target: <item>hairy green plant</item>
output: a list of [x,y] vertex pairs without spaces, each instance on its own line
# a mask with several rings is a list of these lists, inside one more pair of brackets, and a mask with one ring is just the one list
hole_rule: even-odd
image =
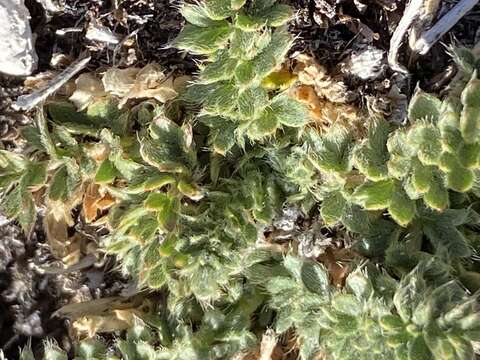
[[[343,125],[333,125],[323,136],[313,129],[306,129],[301,141],[282,147],[273,148],[268,154],[272,166],[280,175],[284,183],[283,188],[288,190],[288,201],[299,202],[307,211],[319,205],[320,215],[327,226],[342,224],[350,231],[359,234],[355,249],[368,256],[382,256],[390,244],[414,237],[421,239],[414,244],[415,252],[423,247],[435,252],[446,249],[452,257],[468,259],[472,254],[472,229],[479,224],[478,213],[473,209],[465,210],[477,199],[480,149],[479,137],[474,134],[478,117],[475,109],[480,88],[474,64],[466,51],[457,49],[455,58],[461,71],[451,85],[447,97],[441,100],[432,95],[417,90],[410,103],[408,113],[409,123],[404,126],[395,126],[382,119],[370,119],[367,136],[361,139],[354,138],[353,133]],[[389,215],[399,227],[385,218],[384,213]]]
[[[344,289],[339,290],[330,286],[327,272],[320,264],[303,260],[287,255],[283,262],[284,271],[276,271],[261,285],[270,296],[269,305],[276,310],[276,330],[281,333],[293,326],[299,339],[301,358],[310,359],[321,350],[330,359],[384,359],[388,357],[399,359],[473,359],[473,348],[471,342],[478,339],[478,323],[479,311],[477,295],[471,297],[460,284],[450,276],[443,265],[434,259],[422,261],[399,282],[369,265],[353,272],[347,277]],[[259,271],[253,266],[252,273]]]
[[[237,354],[248,351],[255,347],[257,343],[256,335],[251,332],[253,315],[262,303],[264,296],[256,289],[245,287],[237,300],[233,302],[226,302],[219,304],[214,308],[202,310],[194,300],[187,298],[169,300],[167,305],[159,305],[159,314],[150,316],[143,321],[135,318],[135,323],[127,332],[125,336],[116,339],[113,344],[107,344],[100,338],[85,339],[79,342],[75,348],[73,360],[132,359],[159,360],[195,360],[232,358]],[[45,345],[44,360],[59,360],[68,359],[67,354],[52,341],[47,341]],[[33,359],[33,352],[26,347],[20,356],[20,360],[28,360]]]
[[281,78],[272,73],[279,70],[294,40],[284,26],[291,19],[292,11],[288,5],[276,4],[274,0],[257,0],[247,4],[243,1],[217,0],[207,0],[199,4],[183,4],[180,11],[188,23],[174,42],[176,47],[205,57],[200,64],[199,76],[192,84],[184,98],[201,106],[200,116],[198,120],[210,128],[209,139],[215,153],[225,154],[237,143],[244,147],[245,138],[254,141],[273,135],[283,126],[292,127],[302,127],[308,120],[308,114],[303,106],[282,92],[265,85],[268,75],[272,78]]
[[[255,347],[264,329],[273,325],[279,334],[295,329],[302,359],[310,359],[320,352],[334,359],[471,359],[471,341],[479,339],[477,295],[470,295],[459,282],[473,292],[480,288],[479,269],[473,256],[480,248],[476,228],[480,221],[478,211],[480,152],[478,114],[480,87],[476,71],[478,60],[461,49],[454,53],[460,70],[443,100],[417,90],[409,107],[409,124],[398,128],[381,119],[371,119],[367,136],[359,140],[344,126],[334,125],[323,135],[305,126],[309,120],[305,109],[283,91],[293,80],[281,67],[293,40],[284,26],[292,15],[289,7],[271,0],[207,0],[199,4],[182,4],[181,11],[188,23],[175,41],[176,46],[201,57],[199,74],[179,100],[160,106],[147,102],[119,110],[119,99],[106,95],[78,113],[71,103],[56,98],[39,111],[35,123],[23,129],[24,149],[0,150],[0,186],[3,212],[18,220],[27,235],[33,231],[38,207],[46,206],[47,236],[63,221],[65,235],[79,207],[84,221],[104,230],[101,243],[108,253],[115,254],[124,273],[131,275],[142,289],[165,290],[166,302],[155,317],[134,327],[110,349],[99,341],[87,340],[78,346],[76,359],[227,359]],[[344,289],[333,288],[324,265],[294,256],[292,249],[284,256],[262,247],[276,217],[288,202],[300,203],[307,218],[318,210],[326,226],[341,224],[357,238],[352,250],[384,262],[383,267],[365,264],[348,276]],[[46,359],[65,359],[67,355],[52,343],[46,346]],[[97,197],[108,195],[108,206],[95,208]],[[269,244],[278,251],[287,252],[288,245]],[[31,354],[26,350],[21,354],[27,360]]]

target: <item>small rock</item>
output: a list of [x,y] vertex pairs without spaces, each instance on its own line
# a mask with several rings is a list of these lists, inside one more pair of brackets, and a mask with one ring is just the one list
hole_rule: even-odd
[[386,67],[385,51],[379,49],[369,45],[367,48],[357,53],[352,53],[349,59],[340,65],[343,73],[355,76],[365,81],[373,80],[379,77],[383,72]]
[[2,39],[2,50],[0,53],[0,72],[10,75],[21,76],[25,76],[29,75],[36,69],[38,58],[34,48],[32,33],[29,22],[30,16],[28,9],[25,7],[24,0],[2,0],[0,3],[0,39]]

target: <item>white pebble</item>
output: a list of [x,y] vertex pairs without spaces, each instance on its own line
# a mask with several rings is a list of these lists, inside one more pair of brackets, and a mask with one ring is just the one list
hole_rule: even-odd
[[0,3],[0,37],[2,44],[0,47],[0,72],[10,75],[21,76],[26,76],[31,74],[37,67],[38,58],[34,48],[32,33],[29,22],[30,16],[28,9],[25,7],[24,0],[2,0]]

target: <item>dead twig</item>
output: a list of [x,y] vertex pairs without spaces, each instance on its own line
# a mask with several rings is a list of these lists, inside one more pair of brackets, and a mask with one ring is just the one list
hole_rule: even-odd
[[45,86],[30,94],[21,96],[15,102],[12,107],[16,110],[30,110],[43,101],[59,89],[74,76],[83,69],[84,69],[92,57],[88,56],[78,60],[73,63],[45,85]]
[[461,0],[430,29],[420,36],[412,49],[415,52],[421,55],[425,55],[436,42],[446,33],[468,12],[478,3],[478,0]]
[[399,50],[401,46],[404,37],[409,28],[416,19],[424,4],[424,0],[411,0],[407,6],[403,15],[397,27],[394,32],[390,41],[390,49],[387,57],[389,66],[394,70],[400,72],[404,73],[408,73],[407,68],[400,64],[398,61]]

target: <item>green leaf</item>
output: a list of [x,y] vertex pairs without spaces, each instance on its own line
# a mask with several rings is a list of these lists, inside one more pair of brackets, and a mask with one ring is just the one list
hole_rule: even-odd
[[362,310],[362,305],[354,295],[350,294],[336,294],[333,298],[331,303],[333,308],[337,311],[354,317],[360,317]]
[[436,126],[429,124],[421,124],[411,127],[408,133],[408,142],[418,150],[417,155],[421,162],[426,165],[434,165],[438,164],[442,151],[441,135],[440,130]]
[[95,175],[95,182],[100,184],[104,184],[113,182],[118,174],[118,173],[115,167],[111,161],[107,158],[102,162],[97,171]]
[[146,191],[150,191],[155,190],[167,185],[172,184],[176,181],[174,177],[168,174],[157,174],[155,175],[150,177],[146,180],[144,184],[144,188]]
[[204,4],[206,12],[211,19],[216,20],[222,20],[232,16],[234,12],[233,11],[231,5],[231,0],[206,0]]
[[[45,118],[43,110],[37,111],[36,124],[37,128],[40,135],[40,140],[45,150],[49,156],[53,159],[57,159],[57,154],[55,145],[54,145],[49,132],[47,122]],[[68,117],[61,120],[68,119]]]
[[214,151],[219,154],[224,155],[235,145],[235,124],[226,121],[224,126],[222,128],[216,129],[212,131],[212,143]]
[[270,108],[266,108],[263,112],[258,118],[251,122],[250,126],[247,132],[248,135],[251,139],[256,140],[264,138],[265,136],[272,135],[275,133],[279,126],[278,118],[274,112]]
[[184,195],[186,196],[192,200],[197,201],[203,198],[203,194],[202,190],[198,187],[198,185],[182,180],[180,180],[177,185],[178,190]]
[[422,229],[425,235],[435,248],[442,247],[448,250],[449,255],[457,257],[467,257],[471,255],[471,250],[468,244],[468,240],[462,232],[457,229],[457,224],[453,222],[451,215],[452,209],[447,209],[442,213],[432,212],[434,211],[427,212],[421,216]]
[[170,120],[162,116],[158,116],[150,126],[150,138],[144,138],[141,142],[140,152],[144,160],[149,164],[155,167],[161,171],[185,173],[189,171],[193,167],[196,162],[196,156],[191,147],[190,130],[187,128],[182,128]]
[[444,335],[441,330],[433,324],[425,329],[424,330],[424,339],[426,343],[434,358],[439,359],[455,359],[456,352],[453,346]]
[[[240,62],[234,71],[234,75],[237,82],[239,84],[243,86],[247,86],[251,84],[255,78],[256,76],[254,67],[252,62],[247,60],[247,61]],[[251,88],[247,88],[248,91]]]
[[461,99],[463,106],[460,118],[460,129],[463,137],[466,143],[471,144],[478,141],[480,137],[480,80],[477,79],[477,74],[475,71],[461,95]]
[[16,218],[22,210],[22,190],[20,186],[16,186],[18,187],[13,188],[10,192],[3,197],[1,207],[7,218]]
[[459,166],[449,173],[447,175],[447,187],[455,191],[460,192],[467,192],[474,186],[475,176],[472,170]]
[[471,144],[462,144],[458,150],[458,158],[463,166],[469,169],[479,168],[480,152],[480,143],[477,143]]
[[268,28],[261,32],[247,32],[237,29],[235,29],[232,36],[230,44],[229,53],[231,57],[240,59],[245,61],[249,61],[253,59],[260,53],[269,46],[271,40],[273,40],[271,32]]
[[309,147],[308,157],[314,166],[320,171],[329,173],[333,172],[338,173],[345,173],[351,170],[350,158],[350,154],[353,144],[353,138],[349,131],[340,125],[333,125],[325,135],[321,136],[314,130],[309,130],[306,134]]
[[409,274],[402,278],[399,286],[394,295],[393,302],[398,313],[404,323],[408,322],[410,321],[414,310],[419,303],[423,300],[424,296],[423,296],[426,289],[426,285],[421,275],[421,270],[419,266],[415,267]]
[[215,26],[215,21],[211,19],[208,15],[206,10],[204,6],[198,5],[193,4],[183,3],[180,9],[180,12],[187,22],[191,24],[196,26],[203,27]]
[[34,202],[32,197],[30,193],[23,193],[21,201],[21,210],[17,216],[18,221],[27,237],[31,236],[36,220],[36,210]]
[[200,81],[204,84],[208,84],[219,81],[223,81],[231,79],[233,77],[236,66],[237,68],[238,60],[229,56],[228,50],[221,50],[214,54],[214,57],[211,62],[206,65],[202,70],[200,74]]
[[86,360],[93,359],[91,360],[101,359],[107,351],[106,345],[97,340],[93,339],[86,339],[81,341],[78,347],[78,355],[81,359],[74,359],[77,360]]
[[188,24],[184,27],[178,36],[175,40],[175,46],[180,49],[188,51],[192,53],[201,55],[206,54],[211,54],[220,49],[224,48],[231,36],[232,30],[228,22],[223,21],[211,26],[205,28]]
[[149,271],[147,281],[149,287],[153,289],[158,289],[162,287],[167,281],[168,280],[167,273],[167,272],[164,265],[160,264],[155,267]]
[[127,132],[129,119],[128,111],[119,109],[119,104],[118,100],[112,97],[106,97],[108,98],[103,98],[96,101],[88,107],[86,114],[90,124],[94,125],[96,128],[100,129],[104,127],[110,128],[114,134],[122,136]]
[[363,184],[356,188],[352,196],[352,198],[355,202],[363,207],[368,210],[380,210],[389,207],[392,198],[395,190],[395,186],[393,180],[383,180],[376,182],[367,182]]
[[22,180],[26,187],[36,187],[41,186],[45,184],[47,179],[47,162],[39,162],[33,163],[33,162],[28,164],[27,168]]
[[283,28],[279,28],[272,34],[270,43],[264,48],[262,52],[253,59],[255,71],[257,78],[261,80],[272,72],[275,68],[283,63],[285,57],[293,42],[293,39],[286,29]]
[[448,191],[446,189],[443,183],[442,179],[437,176],[434,176],[433,180],[430,184],[428,191],[424,195],[424,200],[427,205],[432,208],[440,211],[448,207],[449,201]]
[[[354,250],[366,257],[376,257],[383,256],[386,250],[393,241],[397,241],[399,236],[399,228],[395,223],[381,219],[374,221],[369,224],[367,218],[366,225],[367,229],[358,229],[362,230],[361,235],[357,241],[353,245]],[[359,219],[358,223],[363,219]],[[367,215],[363,216],[367,217]]]
[[160,245],[158,249],[158,253],[163,257],[167,257],[172,255],[175,250],[175,246],[177,245],[178,239],[177,237],[171,234],[168,234],[165,238]]
[[406,226],[412,221],[415,216],[416,212],[416,208],[415,201],[410,199],[405,193],[402,189],[397,188],[394,192],[392,197],[388,208],[388,212],[397,223],[402,226]]
[[144,205],[146,209],[154,211],[162,211],[164,207],[168,207],[171,202],[171,198],[168,194],[155,192],[156,193],[150,193],[145,201]]
[[323,200],[321,204],[320,213],[324,222],[328,226],[332,226],[342,219],[345,211],[346,201],[341,192],[332,192],[327,195]]
[[261,13],[270,8],[275,4],[277,0],[255,0],[252,4],[252,12],[256,14]]
[[307,110],[304,105],[293,99],[285,95],[280,95],[273,98],[272,102],[270,103],[270,107],[276,115],[279,122],[283,125],[293,127],[300,127],[304,126],[309,119],[309,115]]
[[405,325],[400,317],[397,315],[388,314],[383,316],[379,319],[379,323],[382,328],[388,332],[397,332],[401,330],[405,327]]
[[243,120],[252,120],[262,113],[268,104],[268,93],[263,89],[259,87],[254,88],[248,88],[242,91],[237,99],[238,103],[238,112],[242,119]]
[[56,171],[53,176],[49,186],[48,193],[48,197],[52,200],[56,201],[61,200],[65,198],[67,194],[67,180],[68,174],[66,166],[62,165]]
[[330,284],[328,275],[325,269],[321,264],[310,261],[304,261],[301,267],[301,278],[303,283],[307,289],[316,294],[320,295],[326,299],[330,296],[329,288]]
[[268,26],[277,27],[285,25],[293,16],[293,12],[290,6],[282,4],[275,4],[270,8],[265,10],[263,14],[259,17],[266,18]]
[[224,116],[230,114],[233,110],[235,106],[238,95],[238,90],[233,84],[225,82],[216,83],[215,89],[209,93],[205,99],[204,104],[204,111],[209,114],[216,115]]
[[434,181],[433,174],[434,176],[435,168],[432,166],[425,166],[417,162],[414,162],[413,170],[412,175],[412,184],[416,192],[420,193],[424,193],[428,192]]
[[177,199],[170,198],[168,203],[165,203],[162,208],[157,214],[157,220],[161,228],[165,231],[170,231],[170,232],[174,230],[177,224],[178,219],[179,205]]
[[243,31],[250,32],[261,30],[264,26],[266,22],[262,19],[254,16],[251,16],[243,12],[241,12],[237,14],[237,15],[234,23],[236,28],[237,28]]
[[236,11],[240,10],[245,4],[246,2],[246,0],[231,0],[231,8]]
[[388,177],[388,172],[386,164],[389,159],[389,156],[387,148],[387,142],[389,131],[389,124],[384,120],[376,120],[370,126],[368,136],[353,152],[353,160],[354,164],[369,180],[376,181],[383,180]]
[[408,109],[408,116],[410,121],[429,120],[435,122],[437,122],[439,118],[442,104],[440,100],[433,96],[424,92],[417,88],[416,92],[410,101]]

